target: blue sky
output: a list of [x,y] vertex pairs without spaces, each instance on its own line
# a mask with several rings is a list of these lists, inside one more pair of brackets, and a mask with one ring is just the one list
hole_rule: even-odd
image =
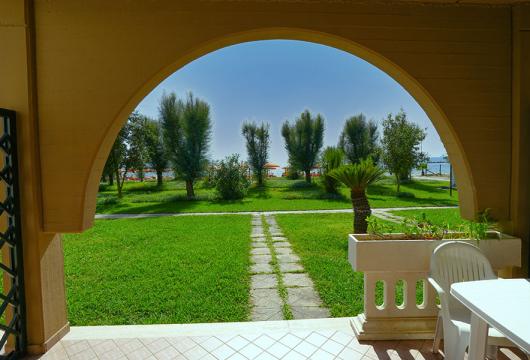
[[299,41],[271,40],[245,43],[224,48],[206,55],[190,63],[173,74],[156,87],[138,106],[137,110],[154,118],[158,118],[158,102],[163,92],[174,92],[183,98],[189,90],[210,104],[213,124],[213,134],[209,157],[219,159],[233,153],[238,153],[246,160],[245,144],[240,132],[241,124],[246,120],[265,121],[271,124],[271,142],[270,161],[286,166],[287,157],[280,132],[281,124],[286,120],[292,121],[305,109],[322,114],[326,120],[325,145],[336,145],[345,119],[360,112],[380,123],[389,112],[396,113],[402,106],[410,120],[427,129],[427,136],[422,148],[432,156],[445,155],[445,150],[435,129],[424,111],[408,93],[388,75],[372,65],[357,57],[337,49],[317,44]]

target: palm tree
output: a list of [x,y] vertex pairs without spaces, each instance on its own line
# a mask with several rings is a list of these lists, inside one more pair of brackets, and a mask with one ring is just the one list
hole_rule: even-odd
[[366,194],[367,187],[373,183],[381,179],[384,173],[383,169],[374,164],[372,160],[369,158],[361,160],[358,164],[342,166],[330,172],[330,176],[345,184],[351,190],[351,200],[354,213],[354,220],[353,225],[355,233],[367,233],[367,218],[371,213],[371,209]]

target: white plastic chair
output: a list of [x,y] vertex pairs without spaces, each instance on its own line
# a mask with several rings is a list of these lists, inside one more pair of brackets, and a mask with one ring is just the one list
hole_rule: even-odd
[[[444,342],[444,354],[446,360],[462,360],[469,344],[471,311],[450,295],[450,287],[452,283],[471,281],[493,279],[497,278],[488,260],[480,249],[468,243],[456,241],[449,241],[437,247],[431,256],[429,281],[439,295],[441,306],[433,347],[433,352],[438,352],[439,343],[443,332]],[[495,359],[498,345],[512,346],[512,344],[500,333],[490,327],[488,341],[488,357]]]

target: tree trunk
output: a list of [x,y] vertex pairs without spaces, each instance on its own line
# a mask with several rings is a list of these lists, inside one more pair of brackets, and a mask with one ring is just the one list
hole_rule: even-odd
[[108,183],[110,186],[114,185],[114,175],[113,173],[109,173],[108,176]]
[[186,180],[186,185],[187,197],[188,199],[192,199],[195,197],[193,185],[193,181],[191,180]]
[[[124,179],[123,180],[123,181],[120,181],[120,174],[118,169],[116,172],[116,177],[117,187],[118,197],[121,198],[122,196],[122,186],[123,188]],[[126,175],[124,173],[124,177],[125,178]]]
[[311,171],[309,170],[307,171],[306,169],[305,174],[305,179],[307,183],[311,183]]
[[351,190],[351,197],[352,205],[354,212],[354,233],[362,234],[367,233],[367,228],[368,226],[366,218],[371,215],[371,211],[369,203],[364,189],[357,191]]
[[395,175],[397,187],[397,193],[401,192],[400,191],[400,176],[396,173]]
[[257,170],[256,176],[257,178],[258,186],[262,186],[263,184],[263,172],[264,171],[260,170],[258,172]]
[[157,181],[157,186],[162,186],[163,182],[163,172],[162,170],[158,170],[156,171]]

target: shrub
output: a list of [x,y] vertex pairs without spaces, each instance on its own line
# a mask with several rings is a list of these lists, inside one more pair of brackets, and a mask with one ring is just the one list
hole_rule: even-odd
[[250,181],[247,177],[248,170],[247,166],[240,162],[238,153],[228,156],[223,160],[219,162],[215,175],[215,185],[218,195],[221,199],[230,200],[239,199],[243,198],[246,194],[250,185]]
[[343,162],[344,153],[341,149],[334,147],[327,147],[323,152],[321,161],[321,165],[323,172],[321,179],[325,189],[326,193],[331,194],[337,194],[338,192],[339,181],[329,175],[331,171],[341,166]]
[[316,186],[312,183],[310,183],[299,181],[292,183],[289,187],[294,190],[295,189],[303,189],[316,188]]
[[290,167],[287,171],[287,178],[291,180],[298,180],[300,177],[300,173],[296,170],[294,168]]
[[415,198],[415,194],[410,192],[397,192],[396,195],[396,197],[400,198],[409,199],[413,199]]

